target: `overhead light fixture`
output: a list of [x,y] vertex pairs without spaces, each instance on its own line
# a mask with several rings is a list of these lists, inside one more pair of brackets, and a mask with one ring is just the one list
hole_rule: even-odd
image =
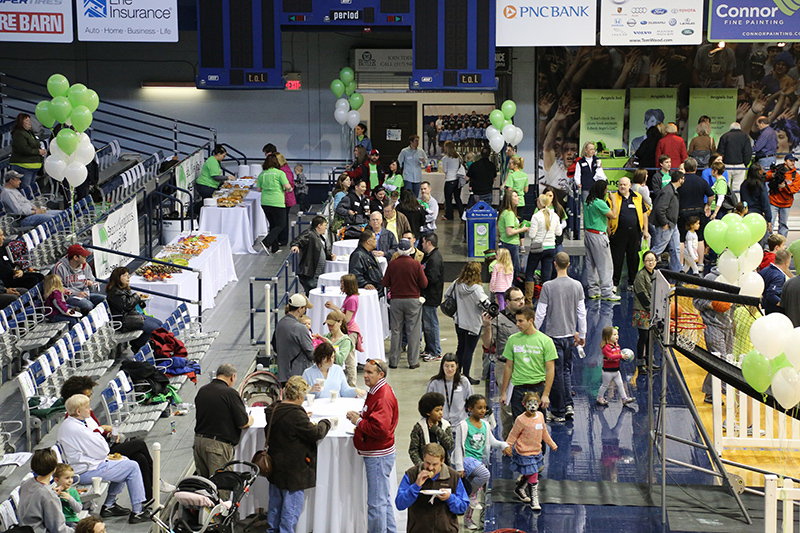
[[786,46],[787,43],[785,42],[779,42],[778,41],[777,46],[782,48]]
[[140,84],[142,88],[169,89],[196,89],[196,85],[195,82],[181,81],[175,81],[171,82],[167,81],[144,81]]

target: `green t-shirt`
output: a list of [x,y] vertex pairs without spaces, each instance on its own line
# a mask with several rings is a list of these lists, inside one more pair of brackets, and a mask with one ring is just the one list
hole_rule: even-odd
[[272,168],[261,172],[258,177],[256,185],[261,188],[261,205],[276,207],[286,207],[285,202],[285,197],[284,186],[289,184],[286,174],[281,170]]
[[384,187],[387,183],[392,186],[396,189],[400,189],[404,187],[404,182],[402,174],[396,174],[391,177],[387,178],[384,182]]
[[[343,335],[334,345],[334,362],[338,365],[344,367],[348,355],[352,352],[354,348],[352,340],[348,335]],[[331,334],[329,333],[324,335],[325,338],[331,339]]]
[[711,208],[712,212],[716,209],[718,195],[725,195],[728,190],[727,180],[722,176],[717,179],[712,187],[712,189],[715,194],[711,204]]
[[799,239],[792,242],[787,248],[787,249],[792,255],[796,266],[800,266],[800,239]]
[[529,183],[528,175],[519,169],[508,174],[506,181],[504,185],[506,187],[511,188],[518,193],[519,199],[518,207],[525,207],[524,194],[524,189]]
[[369,172],[370,188],[371,190],[378,186],[379,182],[378,166],[368,163]]
[[[79,521],[77,515],[72,507],[64,499],[58,498],[61,503],[64,516],[67,523],[75,523]],[[79,494],[74,486],[68,489],[68,494],[72,497],[78,502],[81,503],[81,499]]]
[[487,438],[486,431],[486,427],[482,421],[482,426],[480,429],[475,427],[469,420],[466,421],[468,429],[465,445],[465,457],[471,457],[478,460],[482,460],[484,450]]
[[218,160],[212,156],[207,159],[202,168],[200,175],[197,180],[197,184],[204,185],[216,189],[220,187],[221,182],[213,178],[213,176],[219,176],[223,174]]
[[665,173],[661,170],[656,171],[661,174],[661,185],[662,189],[668,185],[671,181],[671,176],[669,172]]
[[508,227],[515,229],[519,228],[519,222],[513,211],[509,209],[505,209],[498,217],[498,225],[500,233],[500,241],[512,245],[520,245],[520,239],[519,234],[511,236],[507,235],[505,229]]
[[556,360],[558,356],[553,340],[543,333],[537,330],[533,335],[526,335],[520,332],[510,336],[506,343],[503,354],[506,359],[513,362],[513,371],[510,382],[515,386],[529,384],[536,384],[544,381],[546,376],[546,362]]
[[610,211],[609,205],[604,201],[600,199],[594,199],[591,204],[584,204],[584,225],[585,229],[606,232],[608,219],[605,215]]

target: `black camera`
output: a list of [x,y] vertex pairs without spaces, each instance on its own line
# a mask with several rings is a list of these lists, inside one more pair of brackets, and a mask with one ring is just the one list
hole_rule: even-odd
[[491,303],[486,299],[479,304],[482,309],[486,313],[493,319],[497,317],[499,313],[499,307],[497,303]]

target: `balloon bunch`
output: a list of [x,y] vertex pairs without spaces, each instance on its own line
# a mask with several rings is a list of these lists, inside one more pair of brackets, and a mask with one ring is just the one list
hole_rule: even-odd
[[744,356],[741,367],[743,375],[748,384],[762,394],[771,386],[773,397],[787,410],[795,406],[800,400],[800,338],[800,328],[793,328],[793,322],[786,316],[779,312],[760,317],[753,322],[749,333],[754,349]]
[[35,110],[36,117],[45,127],[50,128],[57,122],[73,128],[62,128],[50,143],[50,155],[44,162],[45,171],[58,182],[66,179],[71,186],[76,187],[85,181],[87,174],[86,166],[95,158],[95,150],[88,136],[83,132],[91,126],[93,115],[99,104],[99,99],[96,92],[79,83],[70,85],[66,77],[60,74],[54,74],[47,80],[47,88],[53,100],[44,100],[38,103]]
[[710,221],[704,230],[704,239],[707,245],[719,254],[718,266],[721,276],[716,281],[741,287],[740,294],[746,296],[761,297],[764,290],[764,279],[754,271],[759,265],[763,258],[763,249],[759,243],[766,231],[766,221],[760,214],[752,213],[742,217],[735,213],[729,213],[723,219]]
[[342,125],[348,124],[352,130],[360,123],[361,117],[358,110],[363,104],[364,100],[362,95],[356,92],[356,83],[354,79],[354,72],[350,67],[340,69],[339,78],[332,81],[330,87],[334,95],[338,98],[334,112],[334,117],[337,122]]
[[516,147],[522,141],[523,135],[522,129],[512,124],[512,118],[516,112],[516,104],[511,100],[507,100],[502,103],[501,109],[495,109],[490,113],[489,118],[491,125],[486,128],[486,136],[493,151],[497,152],[501,151],[505,143]]

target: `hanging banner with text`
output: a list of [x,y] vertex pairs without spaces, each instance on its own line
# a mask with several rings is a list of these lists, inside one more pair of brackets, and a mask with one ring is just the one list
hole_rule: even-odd
[[608,150],[623,149],[623,142],[625,107],[625,90],[595,90],[583,89],[581,99],[580,134],[580,146],[589,141],[596,142],[602,141]]
[[146,42],[178,42],[178,23],[177,0],[75,0],[77,13],[78,40],[83,41]]
[[205,160],[203,150],[198,150],[180,163],[175,169],[175,174],[176,184],[178,188],[188,190],[189,194],[180,191],[175,193],[175,197],[183,204],[187,210],[194,200],[194,195],[195,183],[200,175]]
[[629,155],[633,155],[641,143],[645,139],[647,130],[660,122],[665,124],[676,121],[677,88],[630,88],[629,117]]
[[699,117],[706,114],[711,120],[711,133],[717,144],[721,135],[729,131],[731,122],[736,121],[737,101],[737,89],[725,89],[691,88],[689,102],[689,114],[687,122],[688,132],[688,138],[691,139],[696,132],[691,129],[696,127]]
[[[92,226],[92,244],[96,246],[135,255],[140,254],[138,214],[136,201],[132,200],[107,216],[106,220]],[[132,258],[97,250],[93,250],[96,278],[107,279],[115,268],[119,266],[124,266],[130,262]]]
[[543,46],[595,46],[597,19],[596,15],[597,7],[595,0],[549,0],[541,3],[511,4],[500,1],[496,2],[496,46],[513,46],[520,47]]
[[800,4],[795,0],[711,0],[708,19],[709,23],[708,38],[710,42],[722,41],[767,42],[800,40]]
[[33,42],[68,43],[73,41],[73,28],[72,5],[71,0],[50,0],[39,2],[6,1],[0,1],[0,41],[19,42]]
[[671,0],[668,4],[661,0],[631,0],[627,2],[616,0],[602,0],[601,5],[600,41],[603,46],[648,45],[700,45],[702,40],[703,0]]

